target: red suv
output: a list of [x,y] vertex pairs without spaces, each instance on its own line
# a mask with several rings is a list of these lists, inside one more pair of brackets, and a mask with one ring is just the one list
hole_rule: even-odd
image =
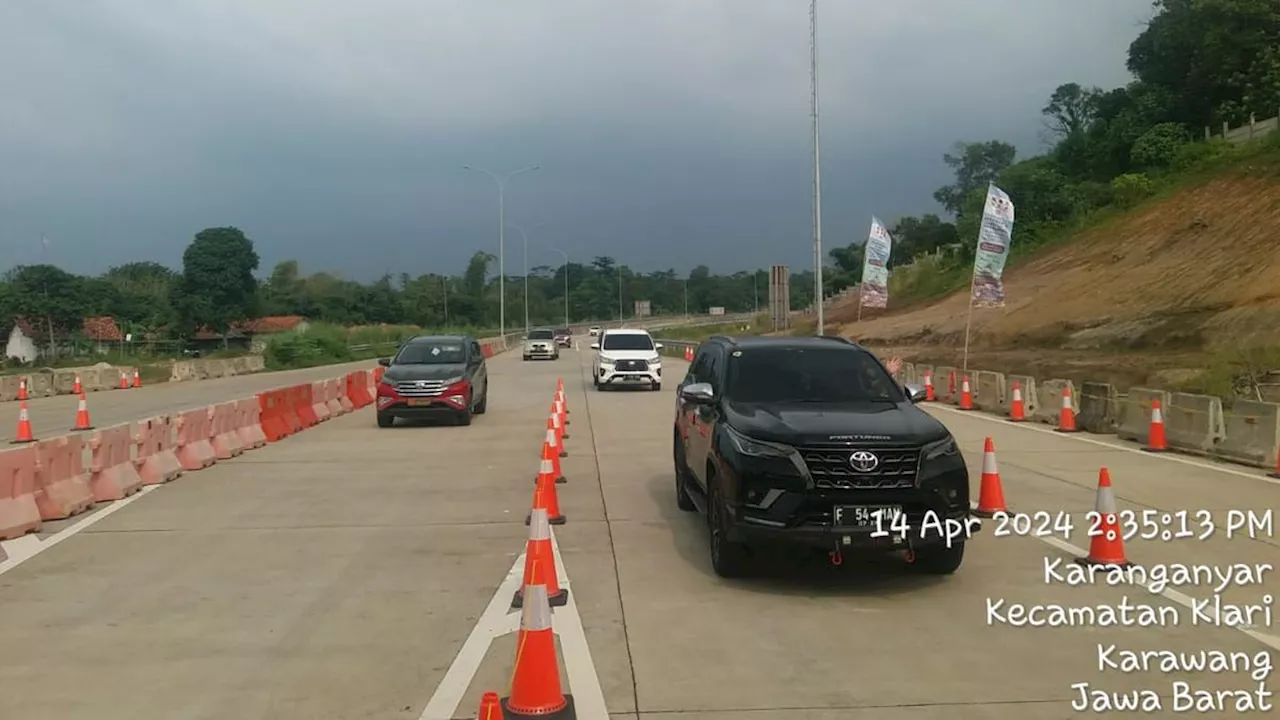
[[393,358],[380,358],[379,364],[387,368],[377,388],[376,408],[378,428],[386,428],[394,426],[396,418],[419,419],[451,417],[460,425],[471,425],[472,415],[483,414],[487,408],[487,367],[482,349],[477,340],[467,336],[423,336],[414,338],[404,343]]

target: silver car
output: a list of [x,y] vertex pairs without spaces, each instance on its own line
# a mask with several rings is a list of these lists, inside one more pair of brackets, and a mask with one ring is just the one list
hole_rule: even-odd
[[524,340],[523,351],[523,360],[544,359],[559,360],[559,348],[555,340],[554,331],[548,328],[532,329]]

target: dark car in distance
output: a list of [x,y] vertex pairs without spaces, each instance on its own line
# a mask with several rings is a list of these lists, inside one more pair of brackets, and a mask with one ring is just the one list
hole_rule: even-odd
[[[714,337],[701,344],[678,393],[673,435],[676,503],[681,510],[702,512],[708,520],[710,558],[716,574],[730,578],[745,573],[753,545],[787,543],[831,552],[834,561],[846,552],[877,554],[902,553],[919,571],[948,575],[960,567],[964,551],[963,538],[948,543],[941,534],[921,532],[923,518],[961,523],[971,529],[968,469],[947,427],[914,405],[924,397],[924,389],[900,387],[875,355],[850,341],[832,337]],[[911,530],[872,536],[903,521]]]
[[564,327],[555,329],[554,334],[555,343],[562,347],[569,348],[572,343],[572,329],[567,327]]
[[458,425],[470,425],[473,415],[483,414],[487,408],[487,367],[481,346],[476,339],[468,336],[420,336],[405,342],[393,357],[380,359],[379,364],[387,368],[377,388],[376,406],[377,424],[380,428],[392,427],[397,418],[414,419],[452,418]]

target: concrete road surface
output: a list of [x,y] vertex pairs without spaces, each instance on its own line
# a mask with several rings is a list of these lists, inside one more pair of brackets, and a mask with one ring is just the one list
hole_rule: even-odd
[[[0,717],[29,720],[473,718],[481,691],[508,689],[518,615],[507,611],[526,536],[523,520],[555,378],[564,376],[572,415],[559,502],[569,522],[554,531],[571,603],[555,611],[566,685],[578,702],[579,718],[781,719],[1056,718],[1094,716],[1071,708],[1077,682],[1114,694],[1154,689],[1170,715],[1173,682],[1184,680],[1197,689],[1250,691],[1259,685],[1244,672],[1182,673],[1099,671],[1099,646],[1133,650],[1269,652],[1280,646],[1261,615],[1247,629],[1193,624],[1186,604],[1215,596],[1213,587],[1180,587],[1163,595],[1138,587],[1046,584],[1044,565],[1088,545],[1082,515],[1093,506],[1098,466],[1109,466],[1123,510],[1192,511],[1275,510],[1280,487],[1252,477],[939,408],[932,411],[953,429],[973,470],[975,499],[983,437],[993,436],[1011,510],[1077,514],[1071,538],[995,537],[989,521],[954,577],[924,578],[903,573],[896,563],[833,569],[823,559],[769,553],[751,580],[719,580],[709,567],[705,523],[675,507],[670,456],[674,390],[685,364],[668,359],[663,392],[590,390],[587,352],[569,353],[557,362],[523,363],[512,354],[493,359],[490,410],[470,427],[374,427],[371,410],[360,411],[152,491],[81,531],[68,530],[40,541],[47,549],[0,572]],[[1181,622],[1160,627],[1013,627],[986,619],[989,600],[1027,605],[1116,606],[1126,596],[1133,602],[1178,609]],[[1279,564],[1275,537],[1226,539],[1222,529],[1206,541],[1130,541],[1126,551],[1136,563]],[[1258,604],[1278,587],[1268,573],[1263,584],[1226,589],[1223,602]]]

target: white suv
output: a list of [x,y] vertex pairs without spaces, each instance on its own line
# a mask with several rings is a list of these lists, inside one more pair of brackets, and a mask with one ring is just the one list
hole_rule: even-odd
[[609,385],[628,385],[647,384],[655,391],[661,389],[661,358],[658,351],[663,347],[660,343],[655,343],[647,331],[640,329],[609,329],[602,332],[597,342],[592,343],[591,349],[598,350],[593,375],[593,383],[598,391]]

